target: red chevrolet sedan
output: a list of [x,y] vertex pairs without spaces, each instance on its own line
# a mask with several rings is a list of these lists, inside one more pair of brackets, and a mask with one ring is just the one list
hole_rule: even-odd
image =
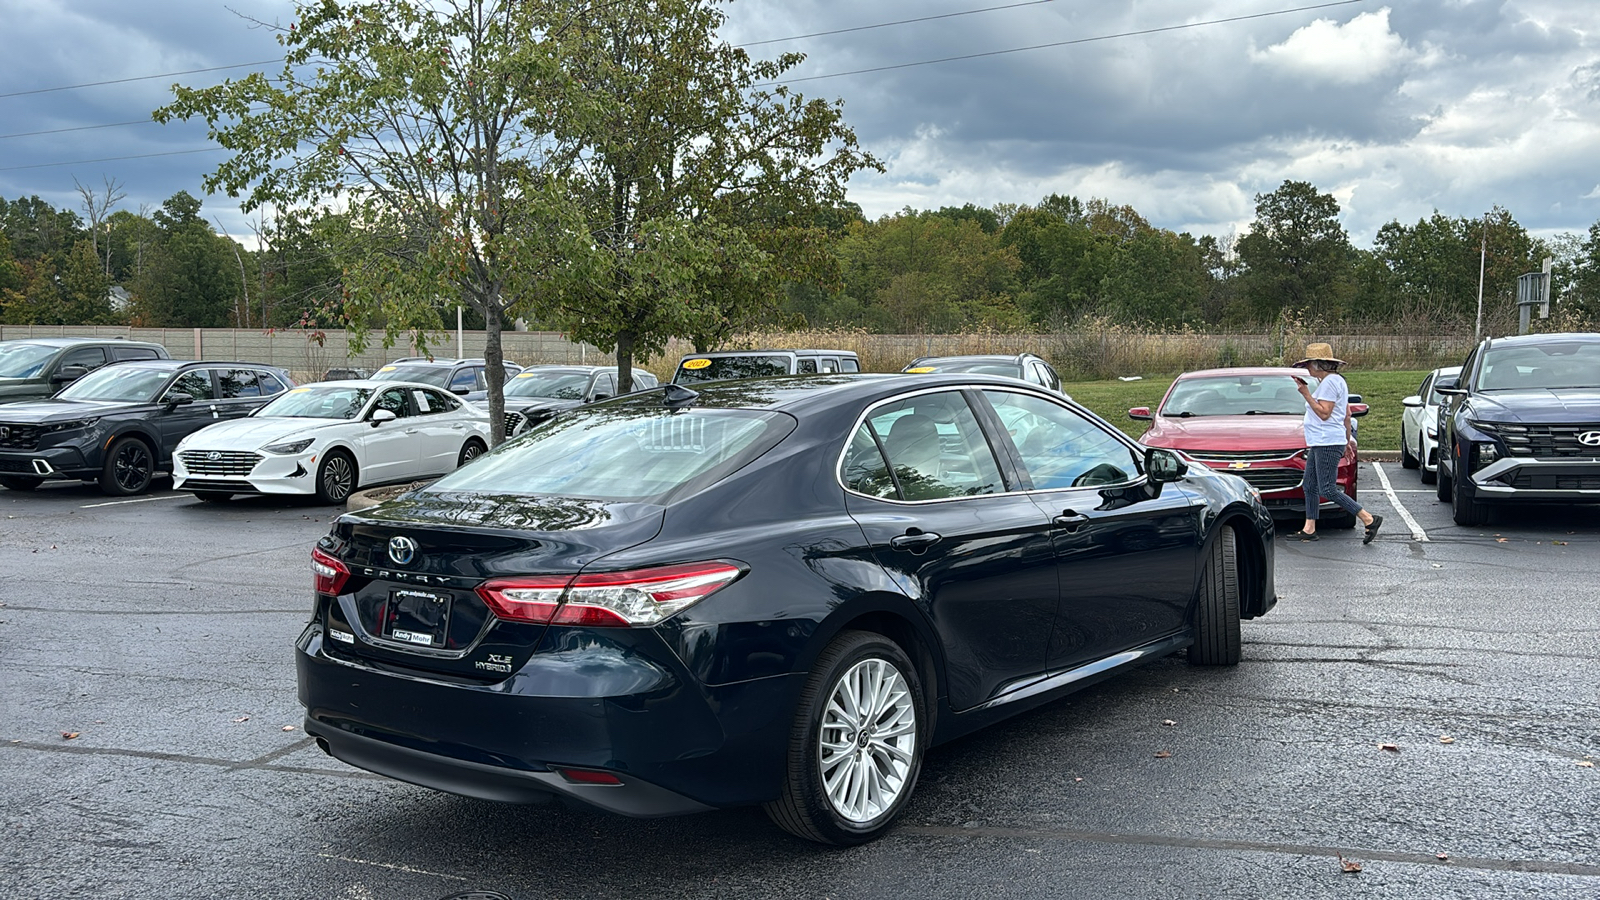
[[[1205,369],[1183,374],[1174,381],[1154,415],[1146,406],[1128,410],[1131,418],[1152,423],[1139,440],[1147,446],[1176,450],[1193,462],[1242,477],[1260,492],[1262,501],[1276,516],[1300,518],[1304,510],[1302,484],[1305,466],[1305,445],[1302,423],[1306,407],[1295,380],[1315,387],[1316,382],[1304,369],[1281,367]],[[1357,444],[1353,433],[1338,469],[1337,484],[1353,500],[1357,493]],[[1353,527],[1355,520],[1326,499],[1320,505],[1325,522],[1332,527]],[[1367,407],[1353,399],[1348,408],[1354,418],[1366,414]]]

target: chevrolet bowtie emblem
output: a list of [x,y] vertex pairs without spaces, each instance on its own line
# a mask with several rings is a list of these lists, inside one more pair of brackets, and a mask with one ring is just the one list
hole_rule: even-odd
[[1250,467],[1250,462],[1237,461],[1239,462],[1232,462],[1228,464],[1228,468],[1233,469],[1245,469]]

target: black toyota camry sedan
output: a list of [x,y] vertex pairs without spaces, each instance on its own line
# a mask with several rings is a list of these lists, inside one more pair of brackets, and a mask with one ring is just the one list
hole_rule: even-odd
[[361,768],[443,791],[509,802],[539,802],[558,795],[626,815],[657,816],[760,803],[783,829],[815,841],[852,845],[880,836],[906,804],[928,748],[1148,660],[1186,648],[1191,662],[1227,666],[1240,660],[1240,622],[1274,606],[1272,519],[1243,479],[1187,468],[1171,451],[1142,448],[1081,407],[1045,390],[999,377],[941,375],[792,377],[651,390],[578,409],[548,422],[418,491],[339,519],[312,552],[316,607],[295,654],[306,728],[326,752]]

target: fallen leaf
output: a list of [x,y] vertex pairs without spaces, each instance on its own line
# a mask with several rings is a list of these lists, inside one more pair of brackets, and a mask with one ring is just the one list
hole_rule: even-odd
[[1172,753],[1167,750],[1162,750],[1155,753],[1154,757],[1158,759],[1166,759],[1171,757]]
[[1442,564],[1434,563],[1430,567],[1437,569],[1441,569],[1443,568]]
[[1440,860],[1448,860],[1449,858],[1448,854],[1444,852],[1436,852],[1436,858]]
[[1587,768],[1594,768],[1594,763],[1589,760],[1577,760],[1577,765]]
[[1557,540],[1553,540],[1551,544],[1563,546],[1568,546],[1569,542]]
[[235,723],[242,723],[248,721],[250,717],[247,715],[233,718],[232,721]]
[[1166,719],[1161,723],[1165,726],[1174,726],[1177,724],[1174,720]]
[[1390,743],[1381,743],[1376,746],[1381,750],[1398,753],[1400,749],[1398,745]]
[[1345,859],[1341,854],[1337,854],[1340,862],[1342,871],[1346,873],[1360,873],[1362,870],[1362,865],[1357,861]]
[[1082,782],[1084,778],[1080,777],[1075,777],[1074,781],[1077,782]]
[[284,725],[281,730],[285,732],[291,732],[296,730],[296,726],[292,725]]
[[1438,741],[1442,744],[1452,744],[1456,741],[1454,738],[1448,735],[1442,735]]
[[80,736],[80,732],[74,731],[69,732],[64,730],[61,734],[62,738],[68,740],[76,739]]
[[1508,539],[1503,537],[1497,537],[1496,540],[1497,543],[1506,543]]

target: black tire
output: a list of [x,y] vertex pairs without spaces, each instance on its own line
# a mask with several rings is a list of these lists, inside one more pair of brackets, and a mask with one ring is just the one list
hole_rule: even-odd
[[486,446],[479,438],[472,438],[465,442],[458,456],[457,469],[488,450]]
[[1446,449],[1441,446],[1439,453],[1439,464],[1436,468],[1436,498],[1442,502],[1452,502],[1452,475],[1443,468],[1443,456]]
[[[1483,526],[1488,523],[1490,512],[1488,505],[1477,501],[1475,495],[1476,491],[1469,478],[1453,478],[1451,499],[1453,520],[1458,526],[1471,527]],[[1457,461],[1458,472],[1461,463]]]
[[329,505],[344,503],[355,489],[358,483],[358,473],[355,461],[347,452],[335,450],[325,454],[316,474],[316,497],[319,502]]
[[[1420,457],[1412,452],[1411,448],[1402,439],[1401,456],[1401,464],[1403,469],[1417,469],[1420,465]],[[1421,437],[1419,431],[1418,443],[1420,444]]]
[[[1421,464],[1426,461],[1422,454],[1422,437],[1419,433],[1418,442],[1418,451],[1419,465],[1421,470],[1419,474],[1422,484],[1434,484],[1437,480],[1437,459],[1434,460],[1435,466],[1434,470],[1430,471],[1426,466]],[[1437,457],[1437,449],[1434,456]]]
[[196,490],[192,492],[194,496],[198,501],[208,503],[222,503],[231,499],[233,494],[229,492],[214,491],[208,490]]
[[111,444],[106,454],[98,484],[104,493],[115,496],[130,496],[144,493],[148,490],[155,475],[155,460],[150,448],[143,440],[132,436],[126,436],[117,439]]
[[1189,661],[1194,665],[1235,666],[1241,659],[1242,643],[1240,624],[1240,590],[1236,536],[1232,527],[1224,526],[1214,541],[1202,574],[1195,619],[1195,640],[1188,650]]
[[[819,656],[799,696],[787,752],[786,772],[779,798],[763,805],[772,822],[795,836],[820,843],[845,846],[861,844],[883,836],[903,808],[914,789],[929,736],[927,702],[917,670],[901,648],[886,637],[872,632],[848,631],[840,634]],[[868,782],[882,781],[885,773],[878,760],[866,760],[866,755],[890,743],[876,740],[879,727],[893,733],[895,757],[905,757],[888,776],[899,779],[899,787],[880,809],[852,817],[842,813],[828,793],[822,744],[824,733],[833,734],[838,744],[856,749],[833,756],[832,777],[837,778],[859,771]],[[868,728],[851,732],[830,709],[830,700],[846,680],[870,675],[875,671],[886,677],[891,668],[906,691],[886,698],[898,708],[876,710]],[[913,718],[907,732],[904,719]]]
[[45,479],[25,476],[0,476],[0,485],[10,490],[24,492],[30,492],[36,489]]

